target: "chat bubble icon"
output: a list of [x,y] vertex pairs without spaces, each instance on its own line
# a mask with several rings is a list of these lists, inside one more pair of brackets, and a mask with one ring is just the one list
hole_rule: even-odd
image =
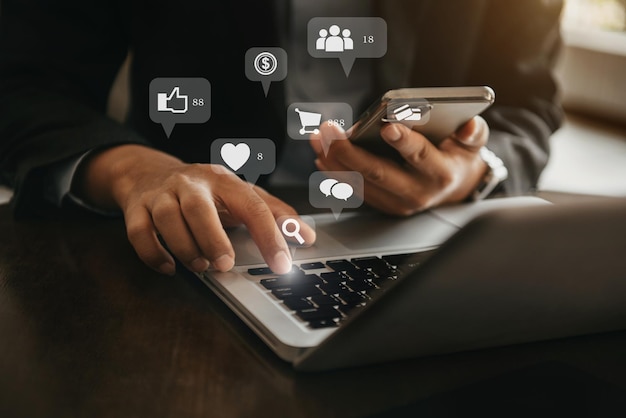
[[347,77],[349,75],[356,58],[379,58],[385,55],[387,51],[387,25],[384,19],[377,17],[315,17],[308,22],[307,31],[307,46],[309,54],[316,58],[338,58]]
[[260,81],[262,85],[266,98],[272,81],[281,81],[286,78],[288,65],[287,58],[287,54],[284,49],[276,47],[254,47],[247,50],[245,57],[245,73],[247,78],[251,81]]
[[204,78],[154,78],[149,85],[149,114],[152,121],[161,124],[167,137],[169,138],[175,125],[179,123],[204,123],[208,121],[211,115],[211,87],[209,81]]
[[360,207],[363,203],[364,180],[361,173],[353,171],[334,171],[320,172],[319,171],[311,174],[309,178],[309,202],[313,207],[323,209],[330,209],[337,220],[344,209],[352,209]]
[[327,197],[331,196],[331,188],[339,182],[339,181],[333,178],[327,178],[321,182],[319,186],[319,190]]
[[354,195],[354,190],[351,185],[347,183],[340,182],[336,184],[331,188],[331,193],[334,198],[346,201],[347,203],[347,199]]
[[[260,176],[270,174],[274,171],[276,162],[276,148],[274,142],[266,138],[221,138],[213,141],[211,145],[211,164],[225,166],[238,175],[243,176],[250,184],[255,184]],[[215,172],[222,172],[220,169]]]
[[329,138],[325,137],[326,140],[320,141],[325,155],[327,155],[331,144],[333,140],[345,140],[344,130],[352,126],[353,120],[353,113],[352,108],[348,103],[334,102],[313,102],[303,103],[299,102],[290,104],[287,110],[287,132],[289,137],[295,140],[308,140],[311,134],[319,134],[320,130],[325,126],[335,126],[339,128],[339,131],[331,130],[326,130],[324,135],[328,135],[332,132],[338,132],[337,136]]

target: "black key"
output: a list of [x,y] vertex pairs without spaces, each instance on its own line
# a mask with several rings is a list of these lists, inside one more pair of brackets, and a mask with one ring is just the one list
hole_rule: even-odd
[[324,264],[320,262],[313,262],[311,263],[302,263],[300,266],[300,268],[304,270],[321,269],[325,268]]
[[375,288],[375,286],[371,281],[367,280],[363,280],[359,279],[360,280],[354,280],[346,283],[347,286],[354,291],[357,292],[369,290]]
[[349,291],[345,286],[340,283],[327,283],[319,285],[319,289],[323,290],[325,293],[330,294],[334,294]]
[[396,276],[396,279],[398,273],[396,269],[389,266],[377,266],[370,269],[374,273],[379,277],[391,277]]
[[291,297],[299,297],[310,296],[318,294],[321,294],[321,292],[316,286],[312,285],[305,284],[305,285],[294,286],[288,287],[282,287],[276,288],[272,290],[272,294],[276,297],[280,299],[285,299]]
[[397,281],[397,276],[388,276],[386,277],[381,277],[372,280],[376,285],[377,286],[384,289],[385,288],[391,285],[396,279]]
[[340,304],[341,302],[329,295],[315,295],[310,297],[310,301],[319,306],[331,306]]
[[341,318],[341,314],[335,309],[331,307],[325,306],[324,307],[314,308],[310,308],[302,310],[296,312],[296,315],[305,321],[309,321],[320,320],[325,319],[330,320],[334,318]]
[[323,280],[329,283],[337,283],[342,282],[348,280],[348,276],[344,273],[339,271],[332,271],[334,272],[329,272],[321,273],[320,275]]
[[404,266],[412,268],[418,265],[431,255],[436,250],[430,250],[414,253],[400,254],[385,256],[381,257],[392,266]]
[[273,274],[269,267],[261,267],[259,268],[252,268],[248,269],[248,274],[256,276],[256,275],[260,275]]
[[368,270],[364,270],[360,269],[359,270],[355,270],[346,272],[346,273],[351,279],[356,280],[362,280],[373,279],[377,277],[375,274]]
[[365,296],[360,293],[352,292],[342,292],[344,293],[339,293],[338,296],[341,300],[345,302],[346,305],[355,305],[363,302],[367,300],[363,297]]
[[350,260],[352,263],[362,269],[368,269],[368,268],[372,269],[376,267],[388,267],[387,263],[383,260],[375,256],[367,257],[354,258]]
[[363,306],[362,302],[361,304],[357,304],[341,305],[337,307],[337,311],[338,310],[343,314],[347,316],[354,311],[363,307]]
[[260,280],[260,284],[264,286],[267,289],[271,290],[275,288],[282,287],[288,287],[292,285],[311,284],[321,284],[323,283],[322,279],[318,276],[313,274],[307,275],[288,275],[276,277],[265,279]]
[[326,262],[326,265],[330,268],[336,271],[342,271],[353,270],[357,268],[347,260],[332,260]]
[[[276,274],[268,267],[261,267],[257,268],[252,268],[248,269],[248,274],[255,276],[259,275]],[[302,273],[301,271],[297,266],[293,265],[292,268],[291,272],[286,274],[298,273],[298,272]]]
[[296,311],[313,307],[313,304],[307,298],[301,297],[289,297],[282,300],[284,305],[291,310],[295,310]]
[[322,320],[317,320],[309,321],[309,326],[314,329],[327,328],[331,327],[335,327],[338,325],[337,321],[336,321],[332,319],[320,319]]

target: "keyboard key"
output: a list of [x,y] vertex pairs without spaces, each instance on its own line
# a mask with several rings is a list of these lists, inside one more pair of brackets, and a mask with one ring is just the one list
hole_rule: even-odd
[[360,280],[353,280],[346,283],[347,286],[354,291],[357,292],[369,290],[375,288],[375,286],[371,281],[367,280],[363,280],[359,279]]
[[332,307],[324,306],[324,307],[304,309],[296,312],[296,315],[305,321],[310,321],[326,319],[329,320],[336,318],[341,318],[341,314],[337,310]]
[[361,293],[353,292],[342,292],[344,293],[339,293],[338,296],[346,305],[355,305],[367,301]]
[[319,285],[319,289],[330,295],[343,292],[349,291],[345,286],[340,283],[327,283]]
[[306,270],[321,269],[325,268],[325,265],[323,263],[319,262],[314,262],[310,263],[302,263],[300,266],[301,269]]
[[369,257],[362,257],[350,259],[352,263],[362,269],[365,269],[379,267],[388,267],[387,262],[375,256]]
[[348,280],[348,276],[344,273],[339,271],[332,271],[334,272],[329,272],[321,273],[320,275],[323,280],[329,283],[339,283]]
[[315,295],[310,297],[310,301],[314,303],[315,305],[320,306],[331,306],[340,304],[341,302],[333,297],[329,295],[323,295],[319,294],[321,295]]
[[290,285],[313,284],[320,284],[324,283],[320,277],[316,275],[312,274],[306,275],[288,275],[269,278],[260,280],[260,284],[269,290],[280,287],[289,287]]
[[360,304],[339,305],[337,308],[338,312],[339,311],[346,316],[363,307],[363,303],[358,303]]
[[398,254],[385,256],[381,257],[391,265],[397,267],[400,266],[405,266],[405,271],[407,267],[412,268],[418,265],[431,255],[436,250],[430,250],[414,253]]
[[302,297],[290,297],[283,299],[284,305],[291,310],[296,311],[314,307],[310,300],[306,298]]
[[377,277],[375,274],[368,270],[367,270],[357,269],[359,270],[355,270],[346,272],[346,273],[351,279],[356,280],[362,280],[373,279]]
[[304,285],[293,286],[287,287],[282,287],[276,288],[272,290],[272,294],[276,297],[280,299],[285,299],[291,297],[302,297],[315,295],[321,293],[320,289],[313,285],[306,284]]
[[347,260],[333,260],[325,262],[327,266],[335,271],[342,271],[353,270],[357,268]]
[[391,285],[398,277],[397,275],[393,276],[379,277],[377,278],[372,280],[376,286],[377,286],[384,289],[385,288]]
[[331,327],[335,327],[339,324],[336,320],[332,319],[322,319],[320,320],[315,320],[309,321],[309,326],[314,329],[327,328]]
[[273,273],[269,267],[262,267],[258,268],[252,268],[248,269],[248,274],[255,276],[258,275],[262,275],[273,274]]
[[371,271],[379,277],[389,277],[396,276],[396,279],[398,273],[396,269],[392,267],[388,266],[379,266],[371,268]]
[[[248,274],[255,276],[260,275],[276,274],[268,267],[260,267],[258,268],[252,268],[248,269]],[[302,273],[300,269],[295,265],[293,265],[291,270],[288,274],[298,273],[298,272]]]

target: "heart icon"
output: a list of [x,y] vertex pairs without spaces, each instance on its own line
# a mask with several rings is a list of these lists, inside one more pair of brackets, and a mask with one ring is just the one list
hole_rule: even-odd
[[248,160],[250,156],[250,150],[249,146],[245,143],[240,143],[235,146],[234,144],[230,143],[225,143],[221,148],[220,153],[223,160],[233,171],[239,170]]

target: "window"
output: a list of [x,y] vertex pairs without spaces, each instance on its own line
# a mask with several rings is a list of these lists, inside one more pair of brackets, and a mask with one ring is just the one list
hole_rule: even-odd
[[611,31],[626,31],[626,0],[566,0],[562,20],[564,27],[568,27],[582,29],[599,29]]

